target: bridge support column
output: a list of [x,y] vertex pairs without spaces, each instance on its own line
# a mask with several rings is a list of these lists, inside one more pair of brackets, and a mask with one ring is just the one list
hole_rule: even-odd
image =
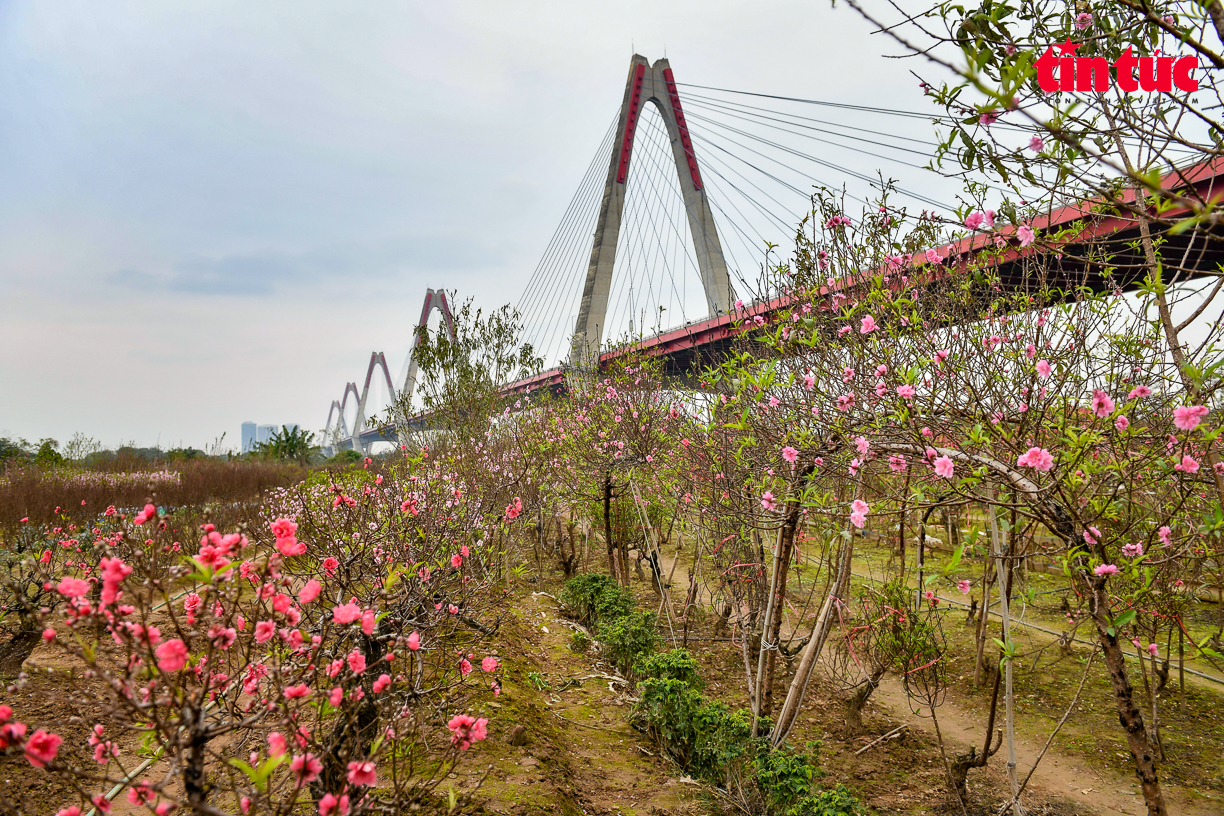
[[727,312],[734,297],[718,234],[693,148],[672,72],[666,58],[651,65],[645,57],[635,55],[632,59],[607,178],[596,229],[589,267],[571,348],[570,365],[577,369],[598,368],[598,355],[606,330],[607,309],[635,133],[642,108],[648,101],[655,105],[664,120],[670,139],[703,288],[711,317]]

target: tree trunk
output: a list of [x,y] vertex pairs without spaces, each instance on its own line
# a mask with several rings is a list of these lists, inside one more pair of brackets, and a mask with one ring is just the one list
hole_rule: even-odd
[[993,561],[988,554],[984,561],[982,583],[982,601],[976,636],[976,644],[974,675],[974,684],[979,687],[985,685],[989,680],[991,673],[984,657],[986,639],[987,635],[991,602],[990,595],[995,573]]
[[[849,587],[854,545],[853,534],[844,540],[840,556],[837,575],[832,584],[810,635],[810,639],[790,684],[777,721],[770,736],[771,745],[776,748],[786,739],[798,718],[798,713],[817,660],[827,639],[831,627],[834,607],[839,604]],[[861,494],[856,489],[855,498]]]
[[13,634],[12,638],[4,644],[0,644],[0,676],[7,677],[14,677],[20,673],[23,665],[40,642],[41,636],[38,630],[29,630],[24,627]]
[[847,702],[845,712],[845,737],[850,738],[861,736],[865,731],[862,719],[862,711],[871,695],[878,686],[881,679],[885,672],[884,668],[877,668],[867,679],[863,686],[858,689]]
[[1167,816],[1167,810],[1158,776],[1155,762],[1142,715],[1134,701],[1134,691],[1126,671],[1124,654],[1115,633],[1111,634],[1105,576],[1085,576],[1091,589],[1090,610],[1097,629],[1112,687],[1119,721],[1127,735],[1127,742],[1136,763],[1136,772],[1148,811],[1149,816]]
[[615,555],[615,547],[612,536],[611,513],[611,495],[612,491],[611,476],[610,472],[605,475],[603,500],[604,508],[604,523],[605,543],[607,551],[609,574],[623,585],[623,581],[618,574]]
[[958,755],[951,761],[950,768],[954,791],[964,804],[967,796],[967,773],[972,768],[985,766],[988,759],[998,751],[1002,744],[1002,730],[998,731],[993,748],[991,744],[991,736],[996,716],[1001,674],[996,672],[989,715],[985,733],[985,741],[982,752],[978,753],[975,747],[971,747],[968,753]]

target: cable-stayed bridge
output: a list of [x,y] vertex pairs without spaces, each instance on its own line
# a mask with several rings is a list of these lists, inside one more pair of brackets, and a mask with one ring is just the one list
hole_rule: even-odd
[[[597,369],[615,354],[608,344],[627,344],[663,358],[667,372],[684,377],[728,348],[734,320],[786,306],[760,279],[767,245],[788,246],[818,187],[842,199],[848,211],[869,205],[887,185],[889,210],[926,211],[955,221],[956,197],[966,179],[941,175],[927,168],[943,118],[933,114],[678,84],[666,58],[653,63],[634,55],[620,106],[517,304],[527,340],[545,361],[546,371],[506,387],[510,393],[561,387],[568,369]],[[417,368],[411,351],[397,380],[393,381],[383,352],[372,353],[362,388],[351,382],[329,408],[326,443],[366,451],[375,441],[392,441],[393,431],[371,427],[372,385],[380,369],[388,401],[412,400]],[[1097,289],[1135,282],[1126,267],[1143,268],[1143,259],[1130,244],[1138,235],[1137,221],[1119,216],[1095,219],[1071,244],[1106,241],[1115,249],[1113,280],[1107,282],[1100,268],[1067,269],[1068,277]],[[1193,186],[1208,199],[1217,196],[1219,168],[1215,163],[1185,169],[1169,186]],[[1166,251],[1184,249],[1188,265],[1213,265],[1224,258],[1221,246],[1193,246],[1175,235]],[[1031,252],[1005,231],[998,232],[1010,245],[998,265],[1004,282],[1019,278],[1023,259]],[[945,274],[953,273],[986,239],[978,236],[942,247]],[[450,330],[451,315],[444,291],[428,290],[418,327],[437,309],[443,330]],[[1087,210],[1071,204],[1032,224],[1043,233],[1082,218]],[[1026,144],[1032,131],[997,121],[995,136]]]

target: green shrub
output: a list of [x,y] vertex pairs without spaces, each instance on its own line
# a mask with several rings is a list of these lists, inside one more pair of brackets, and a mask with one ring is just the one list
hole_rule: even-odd
[[771,812],[793,814],[802,813],[797,808],[809,794],[814,777],[821,774],[817,766],[818,743],[808,743],[806,752],[793,751],[785,746],[774,751],[764,751],[758,756],[754,766],[754,776]]
[[745,709],[733,711],[724,703],[710,700],[702,695],[689,683],[673,677],[649,677],[638,684],[639,698],[633,713],[634,722],[645,730],[692,776],[723,785],[728,777],[759,750],[759,742],[751,739],[752,713]]
[[629,677],[638,661],[654,653],[659,640],[656,630],[656,614],[642,610],[637,610],[609,622],[600,621],[599,626],[599,634],[605,648],[605,656],[624,676]]
[[697,689],[703,688],[703,682],[697,672],[698,666],[691,654],[686,649],[675,649],[670,651],[648,655],[640,660],[635,668],[635,675],[641,679],[669,679],[678,680]]
[[639,699],[631,716],[635,723],[646,730],[647,734],[686,770],[690,770],[691,761],[697,740],[697,713],[708,701],[688,683],[678,679],[663,677],[649,677],[638,685]]
[[802,799],[795,808],[787,811],[788,816],[866,816],[868,810],[849,790],[839,783],[835,788],[828,789]]
[[626,590],[620,587],[610,576],[596,573],[578,576],[569,580],[562,591],[560,599],[569,609],[574,618],[584,625],[596,630],[607,623],[630,614],[635,605],[632,595]]
[[569,649],[580,654],[585,654],[592,642],[590,638],[585,633],[578,631],[574,631],[569,640]]
[[725,784],[728,779],[742,771],[742,766],[764,748],[762,741],[752,739],[752,712],[748,709],[732,710],[725,702],[703,699],[704,703],[695,713],[694,722],[696,737],[692,760],[692,767],[695,774],[719,784]]

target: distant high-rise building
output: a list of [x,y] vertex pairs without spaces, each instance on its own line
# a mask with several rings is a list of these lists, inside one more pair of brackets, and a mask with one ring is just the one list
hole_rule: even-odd
[[257,429],[257,442],[262,445],[270,442],[272,435],[278,430],[277,426],[268,424],[266,425],[259,425]]
[[246,453],[250,452],[257,439],[257,428],[256,423],[248,421],[241,424],[241,452]]

